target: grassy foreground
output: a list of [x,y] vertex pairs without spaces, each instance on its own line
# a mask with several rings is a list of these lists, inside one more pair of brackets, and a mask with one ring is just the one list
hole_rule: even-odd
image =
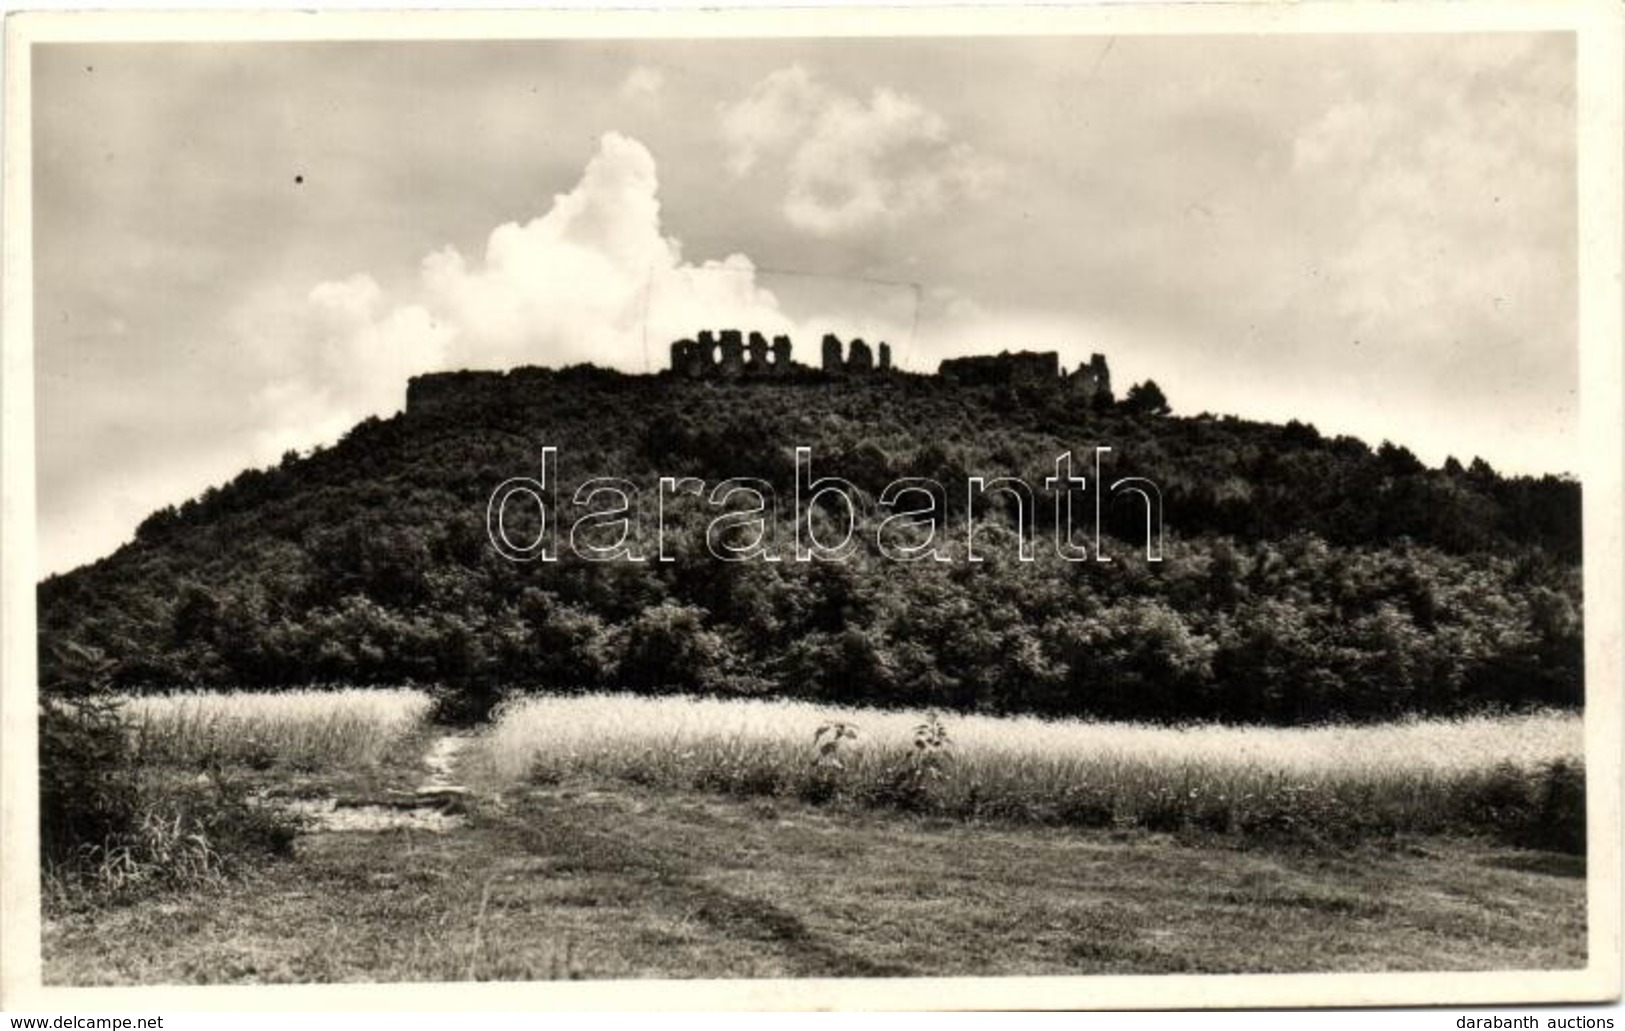
[[104,910],[69,913],[49,922],[45,937],[46,979],[52,983],[238,983],[653,977],[755,977],[1531,969],[1584,965],[1585,881],[1578,859],[1446,838],[1329,854],[1230,849],[1177,842],[1164,835],[989,825],[885,813],[842,813],[801,803],[726,799],[619,786],[607,790],[584,785],[523,789],[500,806],[479,805],[469,826],[454,833],[330,833],[302,838],[298,857],[215,893],[177,895]]
[[[1294,731],[1208,727],[1179,729],[834,710],[793,704],[601,697],[534,699],[508,707],[495,724],[468,735],[427,726],[424,695],[349,693],[171,697],[141,701],[130,710],[143,779],[155,789],[188,785],[204,770],[256,814],[335,796],[380,801],[412,794],[451,734],[462,747],[451,776],[472,789],[455,822],[435,833],[416,823],[303,828],[288,857],[236,864],[234,873],[183,884],[146,878],[109,893],[71,891],[48,899],[43,948],[47,983],[162,984],[662,977],[756,977],[1552,969],[1585,964],[1585,860],[1560,848],[1518,848],[1499,834],[1457,834],[1468,801],[1511,815],[1537,810],[1551,768],[1578,755],[1579,718],[1561,715]],[[1273,797],[1276,817],[1310,821],[1307,833],[1201,823],[1203,799],[1224,799],[1232,815]],[[1340,823],[1333,805],[1366,805],[1399,821],[1378,835],[1359,813]],[[1081,787],[1111,804],[1108,820],[1060,805]],[[1147,813],[1177,816],[1161,828]]]

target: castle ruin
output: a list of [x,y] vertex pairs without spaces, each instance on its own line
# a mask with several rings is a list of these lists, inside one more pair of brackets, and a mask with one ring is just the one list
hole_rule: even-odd
[[[722,380],[787,377],[793,373],[808,374],[814,370],[794,362],[789,336],[775,336],[770,346],[762,333],[733,330],[701,331],[695,339],[680,339],[670,344],[670,371],[684,378]],[[943,360],[937,374],[945,380],[968,386],[1056,386],[1087,401],[1111,394],[1110,374],[1105,357],[1097,353],[1071,373],[1062,369],[1057,352],[1005,351],[995,355],[976,355]],[[873,348],[860,337],[845,345],[834,333],[822,337],[819,370],[827,376],[862,376],[892,372],[891,347],[882,341]]]
[[[855,339],[846,344],[833,334],[823,336],[819,368],[795,363],[789,336],[730,330],[699,332],[696,338],[671,342],[669,376],[701,381],[778,382],[809,383],[887,377],[927,380],[931,377],[894,370],[890,345]],[[495,407],[536,403],[560,376],[620,377],[621,373],[584,366],[563,370],[526,366],[505,371],[465,371],[426,374],[409,379],[406,412],[415,415],[456,410],[464,406]],[[1089,404],[1112,397],[1110,374],[1105,357],[1097,353],[1071,373],[1062,369],[1057,352],[1005,352],[995,355],[974,355],[941,361],[936,379],[964,386],[1051,388]]]

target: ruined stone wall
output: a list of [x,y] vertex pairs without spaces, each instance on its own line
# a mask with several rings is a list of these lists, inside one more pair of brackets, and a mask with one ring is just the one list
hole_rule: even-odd
[[[791,342],[787,336],[775,336],[770,346],[761,333],[724,330],[718,334],[708,330],[700,332],[695,340],[683,339],[671,343],[670,370],[689,379],[740,379],[783,376],[808,369],[793,363]],[[1073,373],[1062,370],[1057,352],[1005,351],[995,355],[976,355],[943,360],[937,375],[963,385],[1051,385],[1088,400],[1110,391],[1110,375],[1104,355],[1096,353]],[[845,343],[834,334],[825,334],[821,340],[819,369],[829,376],[864,376],[892,370],[891,347],[883,341],[872,347],[860,337]]]
[[523,366],[505,371],[460,371],[424,374],[409,378],[406,393],[406,414],[410,416],[455,413],[471,409],[522,408],[544,405],[552,392],[556,390],[559,377],[571,375],[616,376],[620,374],[583,367],[564,371],[534,366]]
[[709,330],[701,331],[696,339],[675,340],[670,346],[670,370],[684,377],[696,379],[726,379],[786,376],[796,367],[792,357],[792,343],[786,335],[775,336],[770,344],[762,333],[752,331],[747,336],[738,330],[728,329],[716,334]]
[[[746,335],[737,330],[724,330],[717,334],[705,329],[694,339],[679,339],[670,345],[670,370],[678,375],[694,379],[738,379],[783,377],[807,369],[793,361],[793,346],[789,336],[777,335],[770,344],[763,334],[753,331]],[[848,375],[889,371],[891,367],[891,348],[885,343],[877,344],[878,355],[863,339],[854,339],[848,347],[832,334],[826,334],[822,340],[820,369],[827,374]]]
[[995,355],[978,355],[944,360],[939,367],[939,376],[964,385],[1038,385],[1053,384],[1086,401],[1111,394],[1110,372],[1104,355],[1097,353],[1071,373],[1062,371],[1057,352],[1005,352]]
[[408,414],[432,414],[472,402],[478,404],[497,401],[506,388],[507,375],[501,372],[462,372],[420,375],[409,379],[406,394],[406,410]]
[[839,339],[830,333],[823,338],[822,353],[822,368],[825,373],[845,375],[884,372],[891,370],[891,350],[887,343],[881,341],[873,351],[865,340],[858,338],[852,340],[843,359],[843,348]]
[[939,375],[967,385],[993,385],[1038,384],[1055,381],[1061,375],[1057,352],[1004,352],[996,355],[978,355],[944,360],[939,367]]

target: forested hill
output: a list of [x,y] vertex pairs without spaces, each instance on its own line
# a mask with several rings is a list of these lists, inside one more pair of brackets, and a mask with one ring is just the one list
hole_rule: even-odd
[[[1046,388],[964,387],[926,376],[726,384],[578,369],[514,371],[494,391],[489,373],[435,378],[435,404],[356,426],[338,445],[258,471],[145,520],[132,543],[100,562],[44,581],[39,587],[42,679],[47,688],[72,681],[100,654],[122,688],[422,682],[489,694],[511,687],[765,694],[1004,711],[1295,722],[1581,702],[1580,487],[1570,479],[1501,477],[1482,461],[1429,470],[1404,448],[1322,436],[1312,426],[1158,414],[1142,405],[1090,406]],[[622,477],[642,489],[637,542],[652,553],[658,477],[765,479],[781,498],[775,561],[719,562],[703,544],[718,509],[701,498],[671,496],[665,516],[669,562],[585,561],[561,545],[558,562],[509,562],[486,536],[487,501],[504,479],[541,475],[543,447],[556,447],[561,501],[590,477]],[[813,476],[842,476],[873,496],[898,477],[928,477],[946,486],[948,561],[896,562],[877,553],[874,508],[860,519],[860,548],[847,562],[793,561],[795,447],[810,448]],[[1125,496],[1103,506],[1105,562],[1066,562],[1056,555],[1052,498],[1042,485],[1066,450],[1094,491],[1094,448],[1100,446],[1105,480],[1142,476],[1161,488],[1166,535],[1162,562],[1145,560],[1143,502]],[[978,531],[979,562],[965,561],[966,481],[972,477],[1021,477],[1036,490],[1033,562],[1018,561],[1011,506],[978,503]],[[1093,499],[1077,505],[1076,538],[1093,549]],[[582,511],[565,508],[559,537]]]

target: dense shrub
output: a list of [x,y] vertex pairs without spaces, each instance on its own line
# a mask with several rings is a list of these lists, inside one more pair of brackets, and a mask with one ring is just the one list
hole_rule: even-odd
[[132,724],[105,685],[110,665],[98,652],[67,647],[58,668],[81,679],[49,682],[42,690],[39,712],[40,853],[47,899],[54,905],[70,904],[89,895],[118,895],[158,887],[187,888],[218,881],[242,863],[260,856],[290,853],[297,826],[287,817],[252,803],[223,769],[182,775],[138,761]]
[[1462,807],[1470,828],[1492,831],[1521,846],[1583,855],[1586,849],[1585,772],[1580,763],[1556,759],[1531,772],[1503,763],[1468,791]]

